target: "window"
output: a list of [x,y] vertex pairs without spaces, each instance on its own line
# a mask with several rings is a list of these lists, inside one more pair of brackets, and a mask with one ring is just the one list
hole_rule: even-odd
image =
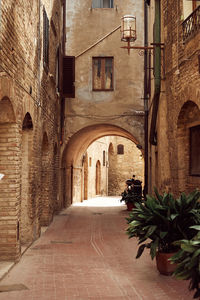
[[92,165],[92,158],[90,156],[89,161],[89,167],[93,166]]
[[43,9],[43,60],[44,68],[45,66],[48,70],[49,64],[49,20],[46,13],[45,9]]
[[200,176],[200,125],[193,127],[190,128],[190,175],[196,175]]
[[115,0],[93,0],[92,3],[92,8],[113,8],[113,1]]
[[103,166],[105,166],[106,165],[105,160],[105,151],[103,151]]
[[117,154],[124,154],[124,145],[120,144],[117,146]]
[[74,84],[75,80],[75,57],[73,56],[67,56],[63,57],[63,96],[67,98],[75,98],[75,88]]
[[96,91],[108,91],[113,90],[113,57],[96,57],[94,58],[93,59],[93,90]]
[[185,19],[200,5],[200,1],[198,0],[193,0],[187,1],[189,0],[184,0],[183,3],[183,9],[184,19]]

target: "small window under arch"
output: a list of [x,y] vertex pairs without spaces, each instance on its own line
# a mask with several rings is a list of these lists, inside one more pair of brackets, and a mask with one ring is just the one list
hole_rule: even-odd
[[32,120],[30,113],[27,112],[24,118],[22,128],[23,130],[32,129],[33,129],[33,125]]
[[120,144],[117,146],[117,154],[123,155],[124,153],[124,145]]

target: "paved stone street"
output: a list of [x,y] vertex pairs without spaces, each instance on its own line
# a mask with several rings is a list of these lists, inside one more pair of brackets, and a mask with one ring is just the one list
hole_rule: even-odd
[[167,300],[171,299],[176,300],[188,300],[192,299],[193,293],[188,292],[188,282],[178,281],[170,277],[160,275],[156,269],[154,260],[152,262],[147,250],[140,259],[136,260],[135,256],[137,248],[137,244],[135,240],[131,239],[129,240],[125,233],[126,226],[127,227],[125,218],[128,214],[124,205],[121,205],[118,198],[109,197],[92,199],[70,207],[54,217],[54,221],[46,231],[24,254],[19,263],[15,265],[4,279],[0,282],[0,286],[10,290],[0,293],[0,300],[73,300],[100,299],[104,300],[111,299],[130,299]]

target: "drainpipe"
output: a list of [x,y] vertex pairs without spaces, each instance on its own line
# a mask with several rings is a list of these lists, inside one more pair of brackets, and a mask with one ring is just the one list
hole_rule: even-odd
[[158,111],[160,94],[161,84],[161,49],[160,45],[161,41],[161,27],[160,4],[160,0],[155,0],[155,11],[154,32],[154,46],[155,44],[154,57],[155,61],[154,66],[155,81],[154,86],[154,94],[152,102],[153,102],[152,117],[151,117],[150,138],[150,144],[155,145],[157,145],[156,128],[156,124]]
[[[143,191],[145,199],[146,199],[146,195],[148,194],[148,100],[147,81],[147,67],[148,51],[146,48],[144,51],[144,110],[145,114],[144,119],[144,137],[145,141],[144,142],[145,146],[144,157],[145,162],[144,171],[144,191]],[[144,0],[144,47],[148,47],[148,17],[147,4],[146,0]]]
[[37,73],[38,80],[37,93],[38,93],[37,98],[37,105],[40,106],[40,91],[41,87],[40,78],[41,74],[40,65],[40,58],[41,46],[40,37],[41,31],[40,33],[41,21],[41,15],[40,11],[41,5],[41,0],[38,0],[38,21],[37,38],[37,52],[38,50],[37,57],[37,71],[38,75]]

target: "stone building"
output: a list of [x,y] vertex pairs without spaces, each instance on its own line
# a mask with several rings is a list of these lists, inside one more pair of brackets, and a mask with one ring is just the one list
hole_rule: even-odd
[[65,123],[64,142],[61,149],[62,155],[62,180],[65,191],[62,192],[63,198],[63,202],[67,205],[73,202],[79,202],[83,200],[84,190],[82,157],[89,145],[94,141],[104,136],[116,135],[127,138],[136,144],[144,148],[144,120],[143,97],[143,56],[140,56],[137,51],[128,54],[127,50],[119,48],[124,45],[120,40],[120,28],[121,18],[125,15],[137,12],[137,18],[138,22],[137,31],[137,40],[138,44],[143,44],[143,19],[144,12],[143,8],[144,4],[142,1],[132,0],[120,1],[122,0],[84,0],[70,1],[66,0],[66,59],[65,70],[67,75],[69,75],[69,70],[75,70],[75,75],[70,79],[63,74],[65,81],[72,82],[71,90],[66,90],[65,105]]
[[0,5],[0,173],[4,175],[0,183],[0,260],[17,260],[20,256],[22,247],[30,243],[40,236],[41,226],[48,225],[51,221],[54,213],[63,206],[59,193],[59,184],[58,179],[59,171],[60,133],[60,84],[59,71],[64,46],[63,35],[64,6],[63,1],[32,0],[27,1],[1,0]]
[[125,180],[132,178],[133,173],[136,177],[136,178],[144,182],[144,161],[142,153],[133,142],[125,138],[117,136],[107,136],[97,140],[90,145],[87,150],[83,157],[84,175],[83,183],[84,195],[84,199],[95,197],[96,195],[107,196],[105,195],[116,196],[120,196],[125,187]]
[[[186,1],[188,0],[176,1],[171,0],[165,1],[156,0],[151,2],[148,7],[149,19],[149,42],[153,42],[152,29],[152,25],[154,21],[154,10],[157,31],[154,38],[154,42],[159,43],[164,43],[164,50],[161,50],[161,58],[159,55],[159,50],[156,50],[154,66],[154,75],[157,76],[156,80],[155,88],[150,100],[149,107],[150,111],[149,116],[150,130],[149,134],[150,140],[149,163],[149,168],[150,188],[155,185],[161,190],[170,190],[176,195],[183,191],[189,192],[196,188],[200,188],[200,109],[200,46],[199,16],[200,8],[200,1]],[[161,24],[161,29],[159,29],[159,21]]]

